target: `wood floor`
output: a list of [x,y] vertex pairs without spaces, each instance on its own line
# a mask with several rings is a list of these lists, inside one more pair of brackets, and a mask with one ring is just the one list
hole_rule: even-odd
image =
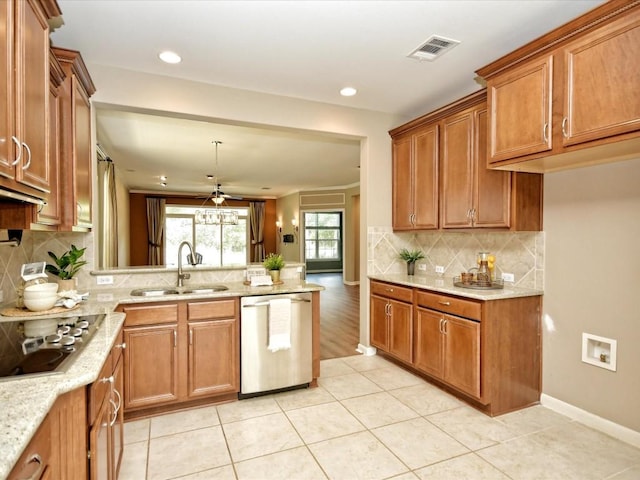
[[356,349],[359,342],[359,285],[351,286],[343,284],[342,273],[322,273],[320,274],[307,274],[307,281],[324,286],[325,290],[320,293],[320,347],[321,359],[328,359],[349,356],[357,354]]

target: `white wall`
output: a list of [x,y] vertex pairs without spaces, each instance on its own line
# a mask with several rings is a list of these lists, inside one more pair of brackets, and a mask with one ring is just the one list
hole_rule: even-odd
[[[544,175],[545,177],[544,223],[546,243],[544,314],[549,318],[543,333],[543,390],[545,394],[636,431],[640,431],[640,261],[640,159]],[[617,372],[613,372],[581,362],[581,339],[582,331],[618,340]]]
[[[102,65],[87,64],[98,91],[92,98],[94,105],[106,104],[141,110],[172,112],[179,115],[224,121],[231,123],[246,123],[338,134],[361,140],[361,203],[360,232],[366,232],[367,225],[391,225],[391,142],[387,131],[409,120],[377,112],[361,110],[273,95],[269,95],[114,68]],[[366,257],[361,256],[360,266],[361,282],[360,297],[361,301],[360,342],[368,345],[368,285],[366,281]],[[366,234],[361,234],[360,239],[360,252],[366,252]]]

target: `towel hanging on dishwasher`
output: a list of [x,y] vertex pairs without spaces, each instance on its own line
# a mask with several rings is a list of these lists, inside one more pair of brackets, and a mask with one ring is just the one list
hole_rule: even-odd
[[291,348],[291,298],[278,298],[269,301],[268,343],[268,350],[274,352]]

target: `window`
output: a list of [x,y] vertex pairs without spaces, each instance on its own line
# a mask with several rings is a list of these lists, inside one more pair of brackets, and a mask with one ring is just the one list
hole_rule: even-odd
[[[238,225],[199,225],[195,223],[195,212],[199,207],[167,205],[165,209],[166,216],[165,225],[165,262],[167,266],[177,266],[178,250],[181,241],[190,241],[198,254],[202,254],[202,265],[213,266],[245,265],[248,261],[248,208],[234,208],[238,213],[239,218]],[[183,264],[187,264],[186,257],[189,252],[183,249]]]
[[305,260],[341,260],[342,251],[341,244],[341,228],[342,214],[339,212],[320,212],[308,213],[304,213],[305,225]]

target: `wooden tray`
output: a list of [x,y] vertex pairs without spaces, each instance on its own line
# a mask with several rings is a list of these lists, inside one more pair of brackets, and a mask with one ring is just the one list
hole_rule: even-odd
[[9,307],[2,310],[0,314],[4,316],[17,317],[28,317],[35,316],[56,314],[61,313],[72,311],[80,307],[80,304],[76,304],[73,308],[67,308],[63,306],[55,307],[51,309],[43,311],[31,311],[26,308]]

